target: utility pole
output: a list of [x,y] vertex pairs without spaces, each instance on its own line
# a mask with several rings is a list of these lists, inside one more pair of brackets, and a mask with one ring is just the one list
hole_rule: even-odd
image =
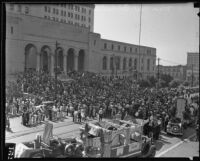
[[[56,40],[56,44],[54,45],[56,45],[55,54],[55,67],[56,65],[55,70],[55,100],[57,100],[57,71],[58,73],[57,68],[57,53],[58,45],[59,45],[57,41]],[[56,105],[57,105],[57,104],[56,103]]]
[[160,71],[159,66],[160,58],[158,58],[158,75],[157,73],[158,77],[158,87],[160,83]]
[[139,72],[136,74],[138,74],[137,79],[139,78],[139,74],[141,73],[140,60],[140,46],[141,32],[141,25],[142,11],[142,5],[141,3],[140,14],[140,20],[139,33]]

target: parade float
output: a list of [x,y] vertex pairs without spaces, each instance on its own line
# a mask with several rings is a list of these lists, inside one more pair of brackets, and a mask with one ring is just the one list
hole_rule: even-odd
[[104,121],[91,123],[87,123],[82,127],[80,128],[81,132],[81,141],[82,139],[84,146],[85,144],[85,156],[93,158],[118,157],[154,157],[156,152],[156,148],[152,141],[152,139],[147,137],[142,134],[142,127],[143,125],[135,123],[135,124],[127,121],[119,120],[114,120],[114,122],[108,121]]
[[53,126],[54,125],[47,122],[45,125],[43,136],[37,134],[35,140],[30,142],[26,142],[20,143],[16,145],[14,154],[14,158],[66,158],[71,157],[69,158],[76,157],[83,157],[83,151],[84,149],[83,144],[81,140],[77,138],[70,138],[62,139],[56,136],[52,135]]

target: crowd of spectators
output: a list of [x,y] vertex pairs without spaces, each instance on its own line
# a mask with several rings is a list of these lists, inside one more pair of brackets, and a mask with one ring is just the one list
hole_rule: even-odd
[[87,72],[69,72],[68,76],[70,79],[63,81],[59,80],[55,81],[55,78],[44,72],[27,71],[19,75],[15,83],[21,93],[27,93],[28,96],[22,95],[21,97],[7,96],[6,103],[6,113],[19,114],[23,114],[23,118],[22,121],[23,125],[27,126],[34,123],[39,123],[50,117],[43,111],[42,107],[38,109],[34,106],[39,106],[45,101],[54,101],[53,105],[54,111],[58,111],[57,118],[66,116],[70,113],[73,117],[73,121],[75,121],[75,114],[78,119],[80,123],[82,118],[95,118],[98,116],[99,119],[106,118],[114,118],[119,115],[123,119],[128,115],[133,116],[137,118],[148,119],[152,117],[156,117],[161,119],[164,127],[168,119],[175,117],[176,109],[175,101],[177,97],[184,95],[183,90],[165,88],[161,89],[149,88],[141,88],[132,80],[124,78],[114,78],[108,79],[98,74]]

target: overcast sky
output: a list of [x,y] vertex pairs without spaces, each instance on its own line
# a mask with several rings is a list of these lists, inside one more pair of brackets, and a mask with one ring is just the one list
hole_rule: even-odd
[[[185,65],[187,61],[187,52],[199,52],[199,18],[197,14],[199,10],[193,7],[193,3],[186,3],[184,4],[143,4],[142,7],[141,39],[140,44],[146,46],[155,47],[157,50],[157,57],[161,58],[160,64],[165,65],[175,65],[180,64]],[[94,32],[101,34],[101,38],[135,44],[139,44],[139,35],[140,9],[141,5],[133,4],[128,5],[122,4],[105,4],[107,5],[95,4],[94,23]]]

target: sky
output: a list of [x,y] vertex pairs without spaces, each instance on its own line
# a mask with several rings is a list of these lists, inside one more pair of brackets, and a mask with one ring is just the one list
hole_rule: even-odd
[[[161,59],[160,62],[161,65],[186,65],[187,61],[187,52],[199,52],[199,18],[196,13],[200,12],[198,8],[194,8],[193,3],[185,3],[181,4],[142,4],[141,31],[141,36],[140,45],[147,46],[156,48],[156,55]],[[101,38],[106,39],[139,45],[139,35],[140,13],[141,5],[137,4],[95,4],[94,21],[94,32],[101,34]]]

